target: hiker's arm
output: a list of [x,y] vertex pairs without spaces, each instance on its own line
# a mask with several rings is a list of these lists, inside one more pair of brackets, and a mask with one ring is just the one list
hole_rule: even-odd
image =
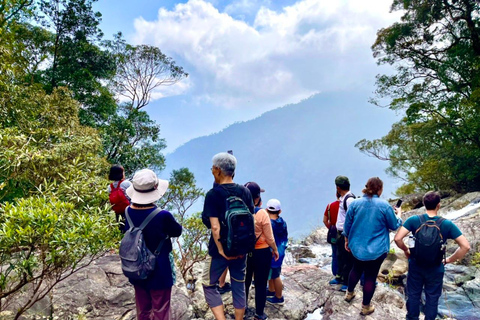
[[385,214],[388,229],[394,231],[392,230],[397,230],[403,224],[403,220],[401,218],[401,208],[395,208],[395,210],[392,206],[388,205],[387,210]]
[[218,250],[219,254],[228,260],[230,260],[230,258],[225,255],[223,247],[220,241],[220,223],[218,218],[214,217],[210,217],[211,228],[212,236],[214,240]]
[[394,240],[396,244],[399,248],[403,250],[407,258],[409,258],[410,254],[409,248],[407,247],[403,241],[404,237],[410,232],[409,230],[402,226],[400,228],[395,236]]
[[167,230],[169,237],[178,237],[181,235],[182,231],[182,227],[175,219],[172,214],[169,214],[168,222],[168,226]]
[[328,229],[330,228],[330,224],[328,220],[328,218],[329,217],[325,216],[324,215],[323,222]]
[[276,245],[272,227],[270,220],[270,219],[267,212],[263,210],[260,211],[256,213],[261,220],[262,230],[262,232],[265,237],[267,243],[272,249],[272,253],[275,259],[275,261],[278,260],[279,256],[278,249]]
[[455,241],[459,246],[455,252],[454,253],[454,254],[447,258],[446,259],[445,263],[452,263],[463,258],[465,255],[470,249],[470,245],[468,241],[465,237],[465,236],[462,235],[453,240],[455,240]]

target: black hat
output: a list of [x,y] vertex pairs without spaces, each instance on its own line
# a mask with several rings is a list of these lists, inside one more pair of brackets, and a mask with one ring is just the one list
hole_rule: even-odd
[[260,187],[256,182],[247,182],[244,186],[249,189],[253,199],[255,199],[259,197],[261,192],[265,192],[265,190],[261,188]]

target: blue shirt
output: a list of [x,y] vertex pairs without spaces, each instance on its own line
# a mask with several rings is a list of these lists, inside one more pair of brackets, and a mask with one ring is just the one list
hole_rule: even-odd
[[344,234],[348,239],[348,245],[354,256],[357,260],[368,261],[374,260],[390,250],[390,241],[389,234],[390,230],[397,230],[402,224],[402,220],[397,218],[391,205],[386,201],[375,195],[371,197],[364,195],[363,197],[355,200],[349,205],[344,226]]
[[[442,234],[443,239],[447,240],[448,239],[455,239],[462,235],[462,233],[458,227],[451,221],[447,219],[445,219],[440,226],[440,231]],[[403,226],[405,228],[413,233],[420,227],[421,223],[418,215],[409,217]],[[437,220],[440,216],[430,217],[426,214],[424,214],[426,220]]]

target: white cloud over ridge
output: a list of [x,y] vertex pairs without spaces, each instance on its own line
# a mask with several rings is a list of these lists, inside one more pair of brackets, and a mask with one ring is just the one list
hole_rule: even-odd
[[176,5],[173,10],[159,9],[157,21],[147,21],[141,18],[135,20],[135,42],[153,44],[175,58],[190,74],[190,83],[174,93],[189,91],[194,99],[229,108],[259,107],[265,110],[301,100],[317,92],[347,90],[372,83],[377,71],[370,51],[377,29],[390,25],[398,16],[388,14],[390,1],[380,0],[303,0],[276,12],[263,5],[259,8],[253,24],[233,18],[238,10],[238,14],[259,4],[258,0],[246,0],[234,1],[221,12],[210,3],[203,0],[191,0],[186,3]]

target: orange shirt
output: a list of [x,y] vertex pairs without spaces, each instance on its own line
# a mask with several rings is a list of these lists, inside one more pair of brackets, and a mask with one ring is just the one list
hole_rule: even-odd
[[255,245],[255,249],[261,249],[271,247],[275,242],[270,219],[269,215],[265,209],[261,209],[254,215],[255,221],[255,235],[258,239]]

